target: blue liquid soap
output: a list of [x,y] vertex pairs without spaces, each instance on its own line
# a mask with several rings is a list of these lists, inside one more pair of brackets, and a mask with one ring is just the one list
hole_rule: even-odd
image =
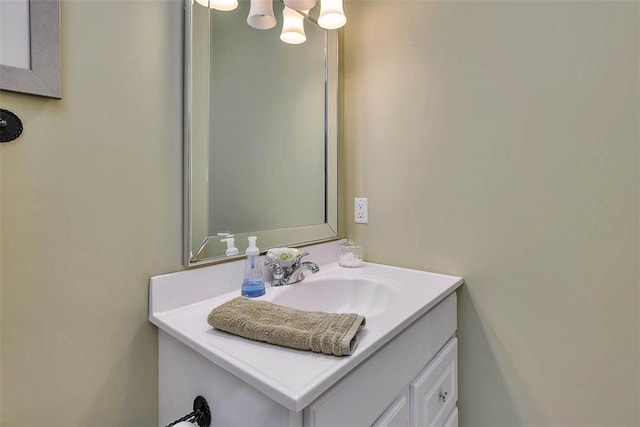
[[248,279],[243,281],[241,294],[242,296],[252,298],[261,296],[265,294],[265,288],[263,280],[250,280]]
[[242,296],[252,298],[261,296],[265,294],[265,287],[263,279],[259,254],[259,250],[256,246],[256,236],[249,236],[249,246],[245,252],[247,256],[245,270],[244,279],[242,283],[241,294]]

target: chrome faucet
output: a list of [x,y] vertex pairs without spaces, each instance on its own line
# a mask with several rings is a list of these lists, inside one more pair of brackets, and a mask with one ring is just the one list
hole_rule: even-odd
[[304,271],[307,270],[314,274],[319,271],[319,267],[316,263],[307,261],[301,263],[301,259],[310,253],[304,252],[297,256],[291,266],[283,267],[275,260],[268,260],[264,262],[266,266],[272,269],[273,277],[272,286],[280,286],[293,284],[301,281],[305,279]]

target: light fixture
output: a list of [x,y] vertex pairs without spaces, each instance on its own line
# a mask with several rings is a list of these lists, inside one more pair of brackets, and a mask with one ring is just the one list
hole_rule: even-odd
[[291,9],[302,11],[307,11],[313,8],[316,4],[316,0],[284,0],[285,6]]
[[[338,29],[345,25],[347,20],[343,8],[343,0],[281,0],[277,0],[284,5],[283,14],[283,26],[279,39],[289,44],[298,44],[306,42],[306,35],[304,29],[304,19],[308,19],[322,28],[329,30]],[[273,9],[273,0],[250,0],[250,9],[246,21],[253,29],[266,30],[273,28],[277,23]],[[194,0],[200,5],[221,11],[230,11],[238,8],[238,0]],[[319,1],[320,5],[320,11],[317,20],[309,14]]]
[[232,11],[238,7],[238,0],[195,0],[200,4],[206,7],[222,11]]
[[[306,35],[304,31],[304,16],[297,11],[286,6],[283,9],[283,25],[280,39],[284,42],[290,44],[300,44],[306,42]],[[309,10],[301,10],[306,14],[308,14]]]
[[274,16],[272,0],[251,0],[249,14],[247,18],[247,22],[251,27],[262,30],[270,29],[274,27],[277,22],[275,16]]
[[320,14],[318,18],[318,25],[323,28],[328,29],[337,29],[345,25],[347,20],[343,8],[343,0],[321,0],[321,7]]

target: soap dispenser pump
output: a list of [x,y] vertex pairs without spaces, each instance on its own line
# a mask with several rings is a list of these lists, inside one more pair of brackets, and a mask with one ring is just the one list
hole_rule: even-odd
[[248,236],[249,246],[245,252],[247,256],[244,277],[241,293],[242,296],[252,298],[261,296],[265,294],[265,287],[259,258],[260,252],[256,245],[257,236]]

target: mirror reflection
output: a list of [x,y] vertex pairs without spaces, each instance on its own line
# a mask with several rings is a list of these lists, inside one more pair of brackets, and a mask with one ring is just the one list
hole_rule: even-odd
[[280,24],[270,30],[262,31],[248,26],[249,1],[240,1],[236,11],[222,12],[193,2],[187,22],[187,64],[185,153],[185,265],[192,266],[234,258],[233,251],[227,252],[226,236],[233,235],[240,257],[245,251],[249,234],[258,236],[258,247],[263,250],[278,246],[293,246],[337,237],[336,105],[337,101],[337,35],[319,27],[310,19],[305,19],[306,43],[295,45],[283,43],[280,39],[283,6],[276,0],[273,5]]

